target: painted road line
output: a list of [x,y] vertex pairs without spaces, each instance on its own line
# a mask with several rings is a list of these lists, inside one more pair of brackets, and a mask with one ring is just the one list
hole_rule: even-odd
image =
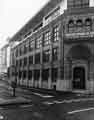
[[34,105],[22,105],[19,107],[23,108],[32,107]]
[[88,108],[86,109],[75,110],[67,113],[69,114],[73,114],[77,113],[82,112],[93,110],[94,110],[94,108]]
[[43,104],[47,105],[51,105],[55,103],[53,102],[43,102]]
[[34,94],[41,97],[46,98],[50,98],[54,96],[49,95],[45,95],[37,93],[32,93]]

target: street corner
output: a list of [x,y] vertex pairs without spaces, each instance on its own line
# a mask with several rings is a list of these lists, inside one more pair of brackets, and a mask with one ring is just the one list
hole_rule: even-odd
[[0,99],[0,106],[12,105],[16,105],[19,104],[17,105],[22,104],[29,104],[33,101],[27,99],[23,97],[16,97],[12,99],[6,99],[8,100],[1,98]]

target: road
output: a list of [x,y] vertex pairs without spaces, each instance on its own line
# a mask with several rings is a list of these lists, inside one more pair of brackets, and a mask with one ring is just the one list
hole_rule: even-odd
[[[55,96],[46,94],[36,93],[38,92],[33,92],[25,90],[21,92],[19,89],[16,92],[17,97],[18,95],[22,96],[21,95],[29,99],[31,99],[32,102],[30,104],[26,104],[22,105],[23,104],[16,105],[18,104],[8,106],[0,107],[0,120],[76,120],[94,120],[94,98],[92,97],[83,97],[66,95],[58,96],[59,97]],[[8,93],[7,89],[8,85],[1,81],[0,82],[0,98],[4,98],[7,99],[7,95]]]

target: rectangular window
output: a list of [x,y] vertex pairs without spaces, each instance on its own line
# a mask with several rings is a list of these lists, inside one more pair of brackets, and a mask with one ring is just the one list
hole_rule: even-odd
[[33,56],[29,56],[29,65],[33,64]]
[[40,70],[34,70],[34,80],[38,81],[40,77]]
[[53,32],[54,42],[55,42],[59,40],[59,25],[57,25],[53,28]]
[[53,49],[52,54],[53,52],[52,58],[53,56],[53,61],[57,61],[58,59],[58,47],[54,48]]
[[43,52],[43,62],[49,62],[50,56],[50,50],[47,50]]
[[25,69],[23,72],[23,79],[25,80],[27,75],[27,71]]
[[29,43],[29,51],[32,51],[35,47],[35,41],[34,40],[30,40]]
[[22,59],[20,59],[19,62],[20,68],[22,65]]
[[39,53],[35,55],[35,64],[40,64],[40,53]]
[[24,66],[28,65],[27,64],[27,58],[24,58]]
[[30,69],[28,72],[28,80],[32,80],[32,71]]
[[48,31],[44,33],[44,38],[43,45],[46,46],[50,44],[51,40],[51,33],[52,32]]
[[27,53],[28,51],[29,45],[29,41],[27,41],[24,46],[24,50],[25,52],[23,53]]
[[68,2],[68,8],[73,8],[74,6],[74,0],[68,0],[67,4]]
[[16,49],[16,57],[18,57],[18,49]]
[[58,69],[56,68],[52,68],[52,82],[56,82],[58,78]]
[[40,36],[36,38],[35,44],[36,48],[41,48],[42,46],[42,36]]
[[42,74],[42,80],[44,81],[48,81],[49,77],[49,69],[43,69]]

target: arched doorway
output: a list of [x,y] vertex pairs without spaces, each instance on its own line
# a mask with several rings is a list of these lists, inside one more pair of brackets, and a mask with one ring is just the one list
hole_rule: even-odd
[[72,82],[73,86],[73,89],[85,89],[85,68],[83,67],[75,67],[73,70],[73,84]]

